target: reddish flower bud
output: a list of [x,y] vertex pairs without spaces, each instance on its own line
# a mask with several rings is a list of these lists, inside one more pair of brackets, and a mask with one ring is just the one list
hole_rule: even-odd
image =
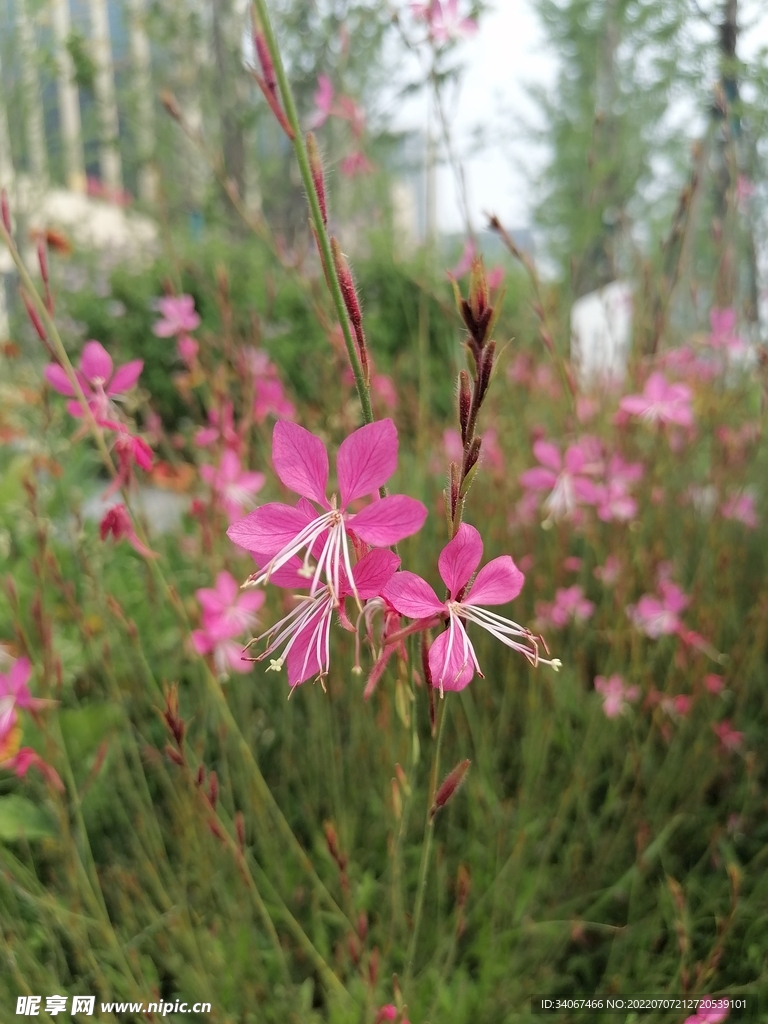
[[371,988],[375,988],[378,979],[379,957],[379,952],[378,947],[374,947],[370,955],[368,966],[369,983]]
[[254,31],[254,44],[266,87],[275,95],[277,91],[277,81],[274,66],[263,31],[257,28]]
[[490,298],[488,284],[482,257],[476,257],[473,261],[470,275],[469,290],[469,304],[475,321],[479,323],[483,320],[489,307]]
[[215,808],[217,803],[219,792],[219,788],[217,774],[214,770],[209,774],[209,800],[213,808]]
[[306,137],[306,141],[311,173],[316,195],[319,203],[324,224],[327,225],[327,206],[323,166],[314,132],[309,132]]
[[478,405],[482,402],[487,392],[490,382],[493,370],[496,346],[495,341],[491,341],[485,348],[481,357],[478,368]]
[[179,751],[170,744],[166,744],[165,749],[166,756],[175,763],[181,767],[184,763],[183,758]]
[[244,817],[241,811],[235,813],[235,826],[239,847],[244,850],[246,842],[246,837]]
[[202,762],[199,766],[196,774],[195,785],[199,788],[202,786],[205,780],[205,766]]
[[360,948],[358,938],[353,934],[348,935],[348,948],[351,961],[356,966],[358,966],[360,961]]
[[434,817],[438,809],[442,808],[454,794],[460,785],[471,763],[469,759],[465,759],[458,764],[448,775],[438,790],[435,799],[434,803],[430,811],[430,818]]
[[47,287],[49,283],[49,268],[48,263],[46,242],[44,237],[39,237],[37,243],[37,256],[43,282]]
[[0,213],[2,217],[2,221],[5,228],[10,236],[12,232],[10,210],[7,191],[4,187],[0,192]]
[[458,395],[459,419],[461,431],[462,443],[466,444],[472,400],[472,395],[469,375],[466,370],[461,370],[459,376]]
[[346,309],[355,334],[364,377],[367,385],[369,379],[367,345],[362,324],[362,313],[353,278],[347,261],[336,238],[331,237],[331,246],[334,264]]
[[368,919],[365,911],[361,911],[358,916],[357,933],[361,943],[365,943],[368,931]]
[[167,113],[177,122],[181,122],[182,118],[182,114],[181,109],[175,96],[171,91],[165,89],[160,91],[160,100]]
[[38,335],[43,342],[48,345],[47,335],[39,315],[33,305],[32,301],[24,288],[20,288],[19,290],[30,320]]
[[465,453],[463,469],[463,476],[466,478],[477,463],[479,458],[482,440],[479,436],[473,439],[473,440],[467,452]]

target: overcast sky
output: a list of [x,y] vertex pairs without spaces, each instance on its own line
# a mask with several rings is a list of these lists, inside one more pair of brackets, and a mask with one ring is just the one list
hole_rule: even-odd
[[[460,44],[457,55],[467,66],[458,102],[452,105],[453,131],[460,148],[469,149],[472,129],[482,123],[488,135],[498,138],[465,164],[471,213],[476,229],[484,225],[483,210],[494,212],[510,227],[526,226],[529,222],[530,202],[525,172],[521,164],[531,166],[542,159],[523,138],[515,144],[514,118],[534,118],[534,109],[525,94],[526,82],[552,86],[557,72],[557,60],[545,46],[537,18],[528,0],[495,0],[495,8],[483,17],[478,35]],[[740,55],[746,59],[761,45],[768,45],[768,15],[761,14],[767,0],[742,0],[742,23],[751,26],[740,41]],[[463,222],[450,170],[441,168],[438,178],[438,223],[443,231],[461,231]],[[424,128],[426,121],[426,108],[423,101],[410,103],[396,118],[399,128]]]

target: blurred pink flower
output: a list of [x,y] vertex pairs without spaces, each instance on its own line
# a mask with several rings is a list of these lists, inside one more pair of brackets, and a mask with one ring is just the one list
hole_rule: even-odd
[[[280,420],[274,425],[272,458],[275,471],[284,485],[303,498],[296,507],[275,503],[266,504],[232,525],[227,532],[232,541],[247,550],[265,555],[268,560],[264,570],[251,581],[256,585],[267,582],[274,572],[302,551],[306,551],[304,570],[312,580],[309,596],[314,596],[324,573],[333,594],[338,595],[342,564],[354,588],[349,549],[350,533],[364,543],[376,547],[387,547],[421,530],[428,511],[423,504],[405,495],[390,495],[373,501],[356,514],[349,511],[351,503],[377,492],[396,470],[398,458],[398,436],[393,420],[384,419],[359,428],[342,442],[336,459],[340,501],[334,495],[330,503],[326,495],[329,473],[328,454],[322,440],[296,424]],[[316,569],[309,569],[310,556],[316,557]],[[312,502],[323,510],[318,514]]]
[[292,419],[295,415],[295,407],[286,396],[282,383],[276,376],[257,377],[254,383],[255,392],[253,412],[256,423],[263,423],[268,416],[285,419]]
[[490,290],[494,291],[500,287],[504,281],[505,273],[504,268],[498,264],[487,272],[487,283]]
[[593,504],[598,500],[600,492],[592,480],[586,475],[595,473],[598,468],[595,463],[589,461],[595,453],[591,444],[584,441],[569,446],[563,458],[555,444],[541,440],[534,443],[533,451],[541,466],[526,471],[519,476],[519,481],[526,490],[550,492],[544,503],[548,518],[555,520],[570,517],[576,508],[577,502]]
[[[0,761],[0,768],[13,771],[17,777],[23,778],[31,767],[36,768],[51,785],[60,792],[64,792],[65,787],[60,777],[54,768],[47,762],[31,747],[22,747],[12,756]],[[2,757],[2,749],[0,749],[0,757]]]
[[673,718],[685,717],[689,714],[692,704],[692,697],[687,694],[679,694],[672,697],[663,696],[660,702],[662,710]]
[[256,621],[256,613],[264,603],[265,595],[260,591],[243,591],[233,577],[226,570],[217,575],[216,588],[196,590],[196,595],[202,608],[202,628],[192,632],[192,644],[199,655],[212,654],[219,676],[226,676],[228,668],[241,674],[251,671],[251,663],[242,658],[243,649],[241,643],[235,643],[234,638],[251,628]]
[[157,557],[156,553],[152,551],[143,544],[135,533],[130,515],[125,505],[119,504],[108,509],[101,521],[99,529],[101,540],[105,541],[110,534],[116,541],[126,539],[137,552],[146,558]]
[[583,559],[576,556],[569,556],[564,559],[563,563],[563,567],[566,571],[573,572],[579,572],[583,564]]
[[348,177],[353,177],[364,174],[369,174],[374,170],[374,166],[361,150],[354,150],[341,161],[340,167],[341,173]]
[[243,515],[244,511],[252,502],[252,496],[260,490],[265,480],[264,473],[242,470],[239,454],[227,447],[222,454],[218,468],[206,465],[201,467],[200,472],[201,476],[212,488],[231,523]]
[[446,457],[449,462],[454,462],[461,465],[464,455],[464,447],[462,443],[460,432],[454,428],[446,428],[443,432],[443,446]]
[[210,425],[199,429],[194,436],[194,442],[197,447],[204,448],[219,443],[225,447],[230,448],[234,451],[239,451],[241,444],[241,440],[234,426],[234,408],[232,400],[228,400],[223,403],[221,410],[214,408],[208,409],[208,420]]
[[720,723],[712,725],[713,731],[720,741],[722,748],[726,751],[735,751],[741,748],[744,737],[744,733],[733,729],[729,720],[725,720]]
[[682,426],[691,426],[693,422],[693,413],[691,407],[692,393],[688,386],[680,383],[670,384],[661,372],[655,372],[648,379],[642,394],[625,396],[620,402],[620,409],[632,415],[638,416],[650,423],[676,424]]
[[712,673],[706,675],[704,678],[704,684],[709,693],[718,694],[723,691],[725,684],[723,677],[717,674]]
[[[100,342],[91,340],[84,345],[76,375],[89,407],[96,421],[103,426],[107,426],[107,417],[113,414],[111,399],[131,389],[136,383],[143,369],[143,360],[130,361],[113,372],[113,361]],[[51,363],[46,366],[44,372],[46,379],[57,392],[72,398],[75,392],[64,369],[59,364]],[[83,410],[78,400],[67,402],[67,410],[73,417],[82,418]]]
[[621,569],[621,564],[618,558],[611,554],[606,559],[605,563],[601,566],[596,567],[593,572],[593,576],[608,586],[611,586],[617,582],[619,578]]
[[737,319],[735,310],[731,308],[719,309],[714,307],[710,312],[710,320],[711,332],[708,339],[710,346],[715,349],[723,350],[732,355],[742,355],[748,348],[747,343],[736,334]]
[[[507,646],[521,653],[535,666],[539,662],[537,642],[531,631],[483,607],[508,603],[518,596],[523,587],[524,576],[510,556],[500,556],[486,564],[469,584],[482,558],[483,544],[479,532],[469,524],[462,524],[437,559],[439,572],[449,596],[444,600],[439,599],[430,585],[416,574],[406,571],[396,572],[383,591],[383,595],[399,613],[414,620],[435,623],[448,616],[448,626],[433,642],[429,651],[429,665],[433,683],[440,691],[465,689],[476,673],[483,677],[473,646],[466,631],[465,622],[472,622],[482,627]],[[543,661],[559,669],[559,662]]]
[[6,714],[9,709],[17,707],[26,710],[36,710],[49,706],[50,702],[46,700],[32,697],[28,685],[31,675],[31,664],[28,658],[24,657],[15,660],[7,674],[0,673],[0,739],[3,734],[2,720],[3,710]]
[[751,529],[755,529],[759,523],[755,507],[755,496],[749,492],[742,492],[726,500],[721,507],[721,514],[726,519],[739,521]]
[[177,351],[179,356],[188,368],[192,368],[199,351],[199,343],[191,335],[185,334],[180,334],[177,339]]
[[585,423],[590,421],[596,415],[600,408],[599,400],[591,396],[580,394],[576,400],[576,412],[577,418],[580,423]]
[[606,522],[614,520],[627,521],[633,518],[637,511],[637,501],[629,492],[630,485],[638,481],[643,475],[643,467],[641,463],[626,463],[619,454],[613,454],[606,469],[605,484],[598,485],[597,514],[601,520]]
[[637,685],[625,686],[622,677],[617,673],[608,678],[601,676],[596,677],[594,681],[595,690],[603,696],[603,710],[607,718],[615,718],[628,709],[628,702],[635,702],[641,693]]
[[105,500],[122,488],[131,486],[134,479],[134,464],[138,466],[147,472],[152,469],[154,456],[151,448],[141,437],[132,435],[128,429],[118,422],[106,421],[105,425],[117,432],[113,442],[113,447],[118,463],[117,473],[110,484],[103,493],[101,500]]
[[[684,1024],[720,1024],[720,1022],[727,1018],[729,1011],[727,1007],[720,1009],[710,1008],[706,1009],[702,1007],[697,1010],[696,1014],[690,1016],[685,1020]],[[705,996],[700,998],[705,1002],[717,1002],[716,998]]]
[[461,255],[457,264],[448,272],[450,277],[458,280],[467,274],[471,269],[473,262],[476,257],[477,253],[475,242],[471,238],[466,241]]
[[186,293],[178,296],[165,296],[157,300],[157,306],[163,316],[153,325],[153,333],[158,337],[166,338],[176,335],[181,335],[194,330],[200,325],[200,318],[194,308],[194,298]]
[[562,628],[570,622],[582,622],[591,617],[595,609],[594,603],[585,597],[583,587],[577,584],[567,588],[557,588],[554,603],[542,602],[537,602],[536,608],[538,620],[545,624],[550,624],[557,628]]
[[627,613],[632,622],[650,638],[657,639],[662,636],[677,633],[683,628],[679,614],[687,607],[689,600],[679,587],[666,580],[662,580],[659,585],[661,596],[643,595],[636,605],[627,606]]
[[477,22],[472,19],[460,16],[458,8],[458,0],[412,0],[410,6],[414,17],[427,22],[430,36],[435,43],[442,44],[454,40],[471,36],[477,32],[478,28]]
[[322,74],[318,76],[318,87],[314,95],[315,110],[312,115],[308,123],[311,129],[315,129],[321,127],[332,113],[334,96],[334,89],[330,78],[326,75]]

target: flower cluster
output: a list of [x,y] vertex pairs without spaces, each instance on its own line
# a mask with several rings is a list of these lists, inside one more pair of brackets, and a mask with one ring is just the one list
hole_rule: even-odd
[[8,673],[0,673],[0,769],[12,770],[18,777],[22,777],[34,766],[56,789],[63,790],[63,785],[57,773],[32,747],[21,747],[22,729],[19,719],[19,711],[25,711],[33,714],[50,705],[49,701],[32,697],[28,687],[32,669],[28,658],[19,658],[14,661]]
[[[357,429],[341,444],[337,458],[338,493],[328,494],[329,462],[324,442],[294,423],[279,421],[274,427],[272,456],[274,468],[281,482],[300,497],[296,505],[269,503],[229,526],[228,537],[251,553],[258,567],[247,583],[254,587],[269,583],[295,591],[294,606],[282,620],[251,642],[267,644],[255,660],[270,658],[270,669],[279,670],[286,664],[291,688],[312,677],[322,681],[329,671],[331,624],[335,613],[345,629],[356,631],[347,614],[346,601],[353,598],[372,635],[372,617],[379,611],[386,616],[380,650],[367,690],[368,695],[395,647],[407,633],[445,627],[430,647],[428,662],[433,685],[442,691],[462,689],[481,670],[465,626],[469,621],[481,626],[507,646],[524,654],[533,665],[539,663],[539,641],[530,631],[484,607],[510,602],[519,594],[525,578],[508,555],[492,560],[473,579],[484,549],[478,531],[464,523],[439,557],[438,568],[448,593],[441,601],[427,582],[408,571],[398,572],[400,558],[388,548],[421,529],[428,513],[423,504],[405,495],[380,495],[380,490],[397,468],[398,438],[393,422],[387,418]],[[401,615],[415,621],[400,630]]]

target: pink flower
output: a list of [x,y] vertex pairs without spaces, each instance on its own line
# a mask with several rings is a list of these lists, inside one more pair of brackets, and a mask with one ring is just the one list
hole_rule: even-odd
[[[728,1016],[729,1010],[727,1006],[721,1009],[719,1008],[698,1008],[696,1014],[690,1016],[685,1020],[684,1024],[719,1024]],[[716,997],[711,997],[705,996],[701,999],[706,1003],[717,1003]]]
[[614,520],[627,521],[633,518],[637,511],[637,501],[629,494],[629,486],[643,476],[643,466],[639,463],[625,463],[620,454],[614,454],[607,465],[605,484],[598,486],[597,514],[600,519],[606,522]]
[[595,605],[584,596],[583,588],[579,585],[574,585],[568,588],[560,588],[556,591],[554,603],[550,604],[543,602],[537,602],[537,618],[558,628],[563,628],[571,621],[582,622],[591,617],[595,609]]
[[743,743],[744,733],[736,730],[732,729],[730,720],[725,720],[712,726],[713,731],[720,741],[723,750],[731,752],[740,749]]
[[282,383],[276,376],[259,376],[254,383],[255,392],[253,409],[255,421],[260,424],[269,416],[291,419],[295,416],[295,407],[286,397]]
[[195,362],[199,349],[199,343],[191,336],[187,334],[182,334],[177,339],[177,352],[184,363],[191,369]]
[[120,423],[105,420],[105,425],[117,431],[113,446],[114,451],[117,457],[118,467],[117,473],[112,482],[101,496],[105,500],[122,488],[130,486],[134,478],[134,464],[148,472],[153,466],[153,451],[142,438],[133,435]]
[[594,569],[593,575],[607,586],[611,586],[617,582],[619,578],[621,569],[621,564],[618,558],[613,555],[609,555],[606,560],[603,566],[599,566]]
[[146,558],[157,557],[156,553],[147,548],[139,539],[135,533],[130,515],[124,504],[118,504],[107,510],[100,524],[99,531],[101,540],[105,541],[108,536],[113,536],[116,541],[126,539],[137,552]]
[[735,495],[725,501],[721,508],[721,513],[725,519],[740,521],[750,529],[755,529],[759,523],[755,508],[755,500],[754,495],[748,492],[742,492],[741,494]]
[[458,262],[454,268],[448,272],[449,276],[455,280],[459,280],[469,272],[476,257],[477,253],[475,242],[471,238],[466,241],[461,255]]
[[256,614],[266,598],[263,592],[242,591],[233,577],[224,570],[217,577],[215,589],[197,589],[196,595],[203,610],[202,629],[192,632],[192,642],[195,649],[201,655],[213,654],[218,674],[225,676],[228,668],[240,673],[247,673],[250,669],[250,663],[242,659],[242,644],[233,642],[235,638],[251,627],[256,622]]
[[215,588],[204,588],[196,591],[197,598],[203,610],[203,624],[209,635],[216,639],[230,638],[240,634],[252,626],[255,621],[255,614],[264,603],[265,597],[263,591],[242,591],[234,577],[226,571],[222,571],[217,576]]
[[205,448],[218,443],[237,452],[240,448],[241,440],[234,427],[234,408],[232,400],[224,401],[220,412],[217,408],[208,409],[208,416],[209,426],[199,429],[194,436],[194,442],[197,447]]
[[549,519],[555,520],[572,516],[578,502],[594,504],[600,493],[596,486],[585,474],[595,472],[596,467],[587,461],[593,454],[584,443],[571,445],[566,451],[564,460],[555,444],[540,440],[533,444],[533,452],[541,465],[522,473],[518,479],[525,489],[539,491],[551,491],[544,504]]
[[222,454],[219,467],[202,466],[200,470],[201,477],[210,485],[217,496],[231,523],[243,514],[244,509],[251,503],[251,497],[261,489],[265,480],[263,473],[242,470],[239,455],[228,447]]
[[318,75],[318,88],[314,94],[315,110],[309,121],[309,128],[314,129],[321,127],[332,113],[334,94],[334,90],[333,85],[329,77],[325,75]]
[[31,674],[31,664],[25,656],[14,661],[8,673],[0,673],[0,744],[16,720],[15,708],[34,711],[49,706],[49,701],[32,697],[29,690],[28,685]]
[[[312,677],[322,681],[328,673],[330,661],[330,629],[334,612],[339,611],[343,625],[348,623],[342,607],[346,597],[354,594],[357,600],[376,599],[398,568],[400,559],[392,552],[387,550],[371,550],[356,563],[349,577],[343,567],[339,570],[338,586],[333,591],[327,584],[322,584],[307,596],[301,597],[289,614],[252,642],[256,643],[266,639],[268,646],[255,660],[260,662],[282,647],[282,653],[277,659],[271,659],[268,670],[280,671],[287,663],[288,681],[291,689]],[[307,586],[307,579],[302,575],[301,564],[296,557],[274,571],[272,579],[278,585],[295,589]]]
[[723,677],[717,674],[712,673],[705,676],[704,681],[705,688],[711,693],[718,694],[723,691],[725,684]]
[[[22,747],[12,756],[0,761],[0,768],[13,771],[18,778],[23,778],[31,767],[36,768],[52,786],[60,792],[64,792],[64,785],[55,769],[42,758],[32,747]],[[2,756],[2,749],[0,749],[0,756]]]
[[185,334],[196,329],[200,324],[200,318],[194,308],[194,298],[186,293],[179,296],[166,296],[157,300],[157,305],[162,315],[161,319],[154,324],[153,333],[158,337],[165,338]]
[[[340,501],[333,494],[330,503],[326,495],[329,473],[328,454],[322,441],[300,426],[280,420],[274,426],[272,454],[274,468],[282,483],[305,499],[295,507],[279,503],[266,504],[231,526],[227,532],[232,541],[247,550],[265,555],[269,560],[264,569],[251,580],[256,585],[267,582],[272,574],[300,552],[305,551],[303,571],[312,581],[309,595],[314,597],[324,574],[333,595],[339,594],[342,565],[354,588],[349,546],[349,534],[372,547],[387,547],[419,531],[428,512],[422,503],[403,495],[391,495],[374,501],[355,514],[348,508],[354,501],[378,491],[395,471],[398,457],[397,429],[389,418],[359,428],[342,442],[337,457],[337,472]],[[316,565],[310,569],[310,557],[316,557]],[[311,502],[323,509],[318,516]]]
[[[136,383],[143,369],[143,360],[132,361],[113,371],[112,359],[100,343],[92,340],[84,345],[80,360],[80,367],[76,375],[89,407],[97,422],[104,426],[113,409],[110,400],[131,389]],[[43,371],[46,379],[56,391],[66,396],[74,396],[75,392],[63,368],[57,364],[48,364]],[[78,400],[67,402],[67,411],[74,417],[83,417],[83,410]]]
[[579,572],[584,561],[579,557],[575,556],[567,556],[563,562],[563,567],[566,571],[573,572]]
[[719,349],[733,355],[742,355],[747,349],[749,345],[735,333],[737,322],[736,311],[731,308],[719,309],[714,307],[710,312],[710,318],[711,332],[708,339],[710,346],[714,349]]
[[374,166],[361,150],[354,150],[345,157],[341,162],[340,167],[341,173],[348,177],[354,177],[359,175],[368,174],[374,170]]
[[423,20],[427,22],[431,39],[439,44],[474,35],[478,30],[477,22],[472,19],[460,17],[458,10],[458,0],[411,0],[411,11],[418,20]]
[[490,269],[487,274],[487,283],[490,290],[494,291],[500,287],[504,280],[505,272],[503,266],[497,266]]
[[662,596],[643,595],[635,606],[627,606],[627,614],[635,625],[651,638],[657,639],[663,635],[678,633],[683,627],[679,614],[687,607],[689,600],[679,587],[667,580],[662,580],[658,586]]
[[648,379],[642,394],[626,396],[620,400],[620,410],[639,417],[650,423],[676,424],[682,426],[691,426],[693,422],[693,415],[691,407],[692,393],[688,386],[680,383],[670,384],[661,372],[655,372]]
[[639,686],[634,685],[626,687],[622,678],[619,674],[615,674],[608,678],[601,676],[596,677],[594,681],[595,690],[603,696],[603,710],[607,718],[615,718],[628,709],[628,702],[633,702],[637,700],[640,694]]
[[[438,561],[440,575],[448,590],[448,598],[441,601],[427,582],[415,574],[405,571],[395,574],[382,594],[399,613],[413,619],[429,622],[448,616],[447,629],[436,638],[429,651],[429,665],[433,683],[441,690],[460,690],[468,685],[476,672],[483,676],[464,623],[472,622],[482,627],[507,646],[522,653],[534,666],[539,662],[537,642],[531,631],[481,606],[504,604],[519,596],[525,578],[510,556],[499,556],[483,567],[470,586],[470,581],[481,560],[483,545],[480,535],[474,527],[462,523],[454,538],[443,549]],[[558,661],[543,661],[557,668],[561,667]]]

